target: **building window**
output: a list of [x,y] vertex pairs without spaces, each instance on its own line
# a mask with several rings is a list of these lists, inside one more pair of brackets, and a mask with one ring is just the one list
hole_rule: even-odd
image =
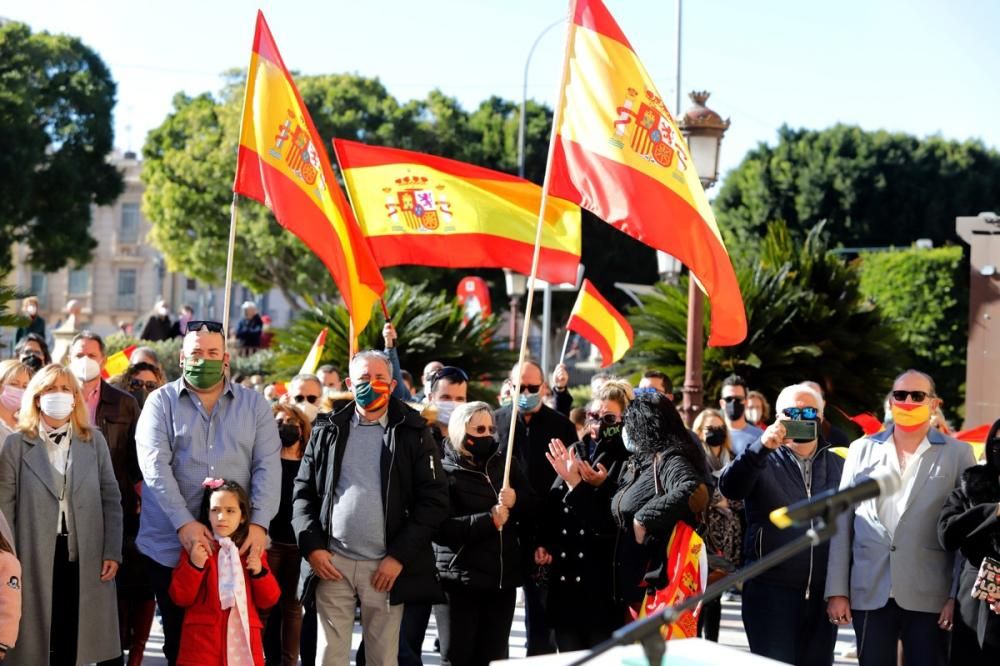
[[117,304],[117,309],[133,311],[136,309],[137,270],[132,268],[118,270]]
[[31,284],[29,293],[37,298],[39,302],[39,306],[44,309],[48,307],[47,274],[36,271],[31,271]]
[[68,285],[69,295],[73,296],[84,295],[88,295],[90,290],[89,279],[89,271],[84,268],[70,270],[69,274]]
[[133,244],[138,242],[140,213],[139,212],[139,203],[123,203],[120,228],[119,233],[119,243]]
[[186,290],[191,291],[197,291],[197,283],[196,279],[192,278],[186,278]]

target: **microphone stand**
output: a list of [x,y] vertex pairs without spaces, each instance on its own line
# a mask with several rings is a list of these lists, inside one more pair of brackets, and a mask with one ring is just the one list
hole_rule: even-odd
[[650,666],[661,666],[666,650],[666,642],[659,632],[660,626],[672,624],[680,615],[704,602],[712,601],[737,584],[744,582],[782,563],[808,548],[818,545],[832,537],[836,531],[836,516],[846,507],[838,505],[826,506],[823,517],[814,520],[813,526],[799,537],[750,565],[731,574],[707,587],[703,594],[691,597],[678,604],[631,623],[615,631],[610,638],[594,647],[590,652],[571,662],[567,666],[579,666],[617,646],[640,642]]

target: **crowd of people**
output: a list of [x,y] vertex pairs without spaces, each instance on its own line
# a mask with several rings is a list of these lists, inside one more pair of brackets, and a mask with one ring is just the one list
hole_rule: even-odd
[[[1000,440],[989,441],[978,465],[970,448],[931,424],[940,404],[931,376],[909,369],[892,385],[884,430],[853,441],[826,419],[823,387],[807,380],[785,387],[771,402],[735,374],[724,381],[716,402],[686,427],[677,408],[669,376],[650,368],[634,386],[623,378],[596,374],[587,404],[574,406],[566,367],[549,375],[530,359],[514,367],[493,403],[472,399],[470,369],[433,361],[422,370],[418,387],[400,366],[393,326],[384,328],[385,350],[357,352],[342,375],[334,365],[292,378],[282,396],[231,379],[227,339],[220,323],[187,319],[178,361],[136,349],[124,374],[105,380],[101,374],[106,352],[102,337],[84,330],[71,343],[69,365],[52,364],[43,334],[26,330],[13,358],[0,365],[0,658],[10,664],[140,664],[158,606],[168,664],[348,664],[356,621],[364,634],[357,664],[419,664],[431,614],[436,620],[442,664],[485,664],[507,656],[518,588],[523,591],[527,655],[592,648],[628,622],[650,593],[668,584],[667,546],[676,525],[695,527],[707,546],[713,578],[753,563],[800,537],[806,526],[781,529],[770,520],[771,511],[868,478],[876,469],[889,469],[902,479],[898,493],[865,501],[839,518],[832,542],[815,545],[741,586],[743,623],[752,652],[792,664],[832,664],[838,626],[853,623],[861,665],[996,664],[1000,651],[1000,604],[971,597],[982,561],[1000,556]],[[699,609],[698,632],[718,641],[722,605],[716,599]],[[182,378],[166,383],[161,362],[180,362]]]

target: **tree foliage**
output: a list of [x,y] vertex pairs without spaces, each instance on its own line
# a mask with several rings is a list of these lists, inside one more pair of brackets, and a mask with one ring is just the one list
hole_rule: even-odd
[[[437,360],[464,368],[476,377],[498,377],[509,371],[514,361],[513,353],[499,347],[492,341],[499,323],[496,317],[475,318],[463,323],[463,311],[449,292],[432,293],[424,284],[413,286],[393,281],[387,284],[386,305],[398,334],[398,350],[401,366],[417,376],[427,362]],[[277,333],[275,343],[276,356],[274,369],[277,377],[287,379],[297,373],[320,331],[325,327],[329,330],[320,364],[330,363],[342,369],[346,368],[348,356],[348,314],[345,306],[329,303],[320,303],[303,312],[288,328]],[[382,349],[382,317],[374,317],[358,336],[358,349]]]
[[900,340],[908,365],[926,371],[934,377],[939,395],[944,398],[945,408],[952,416],[960,413],[964,404],[964,388],[968,331],[968,277],[961,246],[951,246],[932,249],[915,248],[876,253],[865,253],[859,259],[861,293],[880,309],[887,323],[894,327]]
[[96,53],[73,36],[32,33],[26,25],[15,22],[0,23],[0,147],[0,250],[0,267],[10,267],[12,243],[24,242],[29,249],[28,261],[42,271],[54,272],[70,261],[80,264],[88,263],[96,242],[90,235],[91,205],[111,204],[124,189],[121,174],[105,160],[113,145],[112,111],[115,101],[116,87],[104,62]]
[[765,233],[768,222],[779,219],[787,222],[793,237],[800,240],[821,221],[828,221],[826,229],[835,243],[850,247],[908,246],[917,238],[931,238],[937,246],[955,240],[954,217],[1000,208],[1000,155],[977,141],[956,142],[937,137],[920,139],[906,134],[863,130],[855,126],[838,125],[824,130],[780,128],[777,146],[759,144],[727,177],[715,202],[720,226],[736,240],[735,249],[752,244]]
[[[714,402],[727,375],[737,373],[772,400],[784,386],[812,379],[825,387],[828,401],[850,413],[877,409],[902,363],[900,342],[895,329],[887,325],[878,309],[861,295],[857,270],[829,251],[829,241],[820,225],[810,230],[802,243],[795,242],[785,223],[771,223],[760,245],[760,252],[751,259],[737,259],[735,266],[747,313],[749,336],[738,346],[705,348],[703,377],[706,404]],[[675,379],[684,375],[688,281],[684,278],[678,287],[660,283],[655,294],[643,298],[642,308],[632,308],[629,319],[635,331],[635,345],[624,360],[625,369],[659,368]],[[827,416],[837,417],[831,409]]]

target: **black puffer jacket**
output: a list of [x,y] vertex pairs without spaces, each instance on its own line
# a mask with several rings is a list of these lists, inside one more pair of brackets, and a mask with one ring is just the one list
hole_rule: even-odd
[[[391,397],[381,457],[381,477],[387,553],[404,565],[390,593],[391,603],[436,603],[442,599],[430,538],[448,515],[447,487],[437,448],[423,418],[400,401]],[[331,508],[355,408],[353,400],[336,413],[318,415],[294,485],[292,521],[303,558],[300,577],[300,597],[305,603],[310,601],[317,580],[306,558],[316,549],[328,549]]]
[[517,496],[516,502],[502,531],[496,529],[490,511],[497,503],[498,493],[503,483],[505,456],[498,452],[488,459],[485,465],[480,466],[460,455],[447,443],[443,465],[447,479],[451,512],[434,537],[434,547],[438,570],[443,580],[461,583],[471,588],[484,589],[509,588],[522,584],[522,519],[530,502],[530,490],[516,458],[512,459],[510,482]]
[[986,603],[970,595],[983,558],[988,557],[1000,560],[1000,519],[997,512],[997,504],[1000,499],[1000,439],[996,439],[996,430],[1000,430],[999,420],[986,441],[987,464],[968,468],[963,472],[961,486],[952,491],[939,517],[938,534],[941,545],[948,550],[959,550],[965,560],[960,576],[958,595],[959,614],[962,623],[973,630],[980,646],[988,645],[993,651],[1000,651],[1000,616],[992,612]]

